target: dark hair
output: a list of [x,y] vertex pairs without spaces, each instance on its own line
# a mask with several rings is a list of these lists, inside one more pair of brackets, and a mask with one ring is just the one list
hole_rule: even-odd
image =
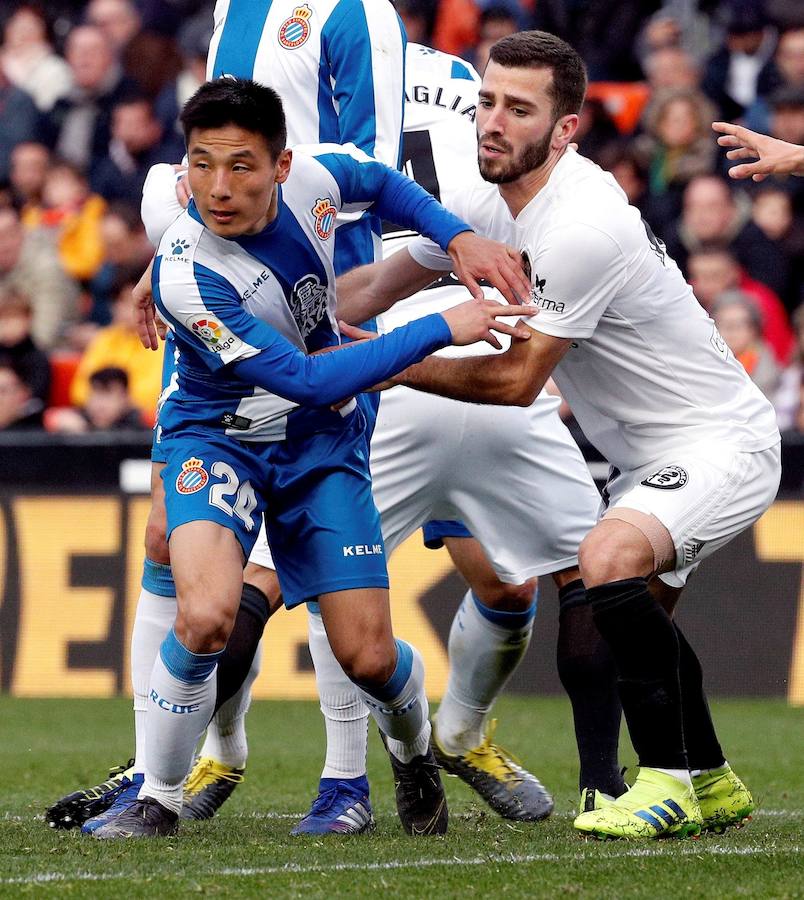
[[128,375],[124,369],[110,366],[102,368],[89,375],[89,384],[94,388],[99,388],[103,390],[107,390],[114,385],[119,385],[128,391],[129,380]]
[[506,36],[494,44],[490,51],[490,60],[503,67],[548,68],[552,70],[552,82],[549,89],[549,95],[552,101],[555,120],[567,115],[579,113],[586,93],[587,81],[586,69],[580,56],[569,44],[552,34],[540,31],[525,31]]
[[277,92],[252,80],[224,76],[213,81],[205,83],[186,103],[180,117],[187,143],[194,128],[221,128],[230,124],[258,134],[265,139],[274,161],[285,147],[287,138],[286,122],[281,100]]

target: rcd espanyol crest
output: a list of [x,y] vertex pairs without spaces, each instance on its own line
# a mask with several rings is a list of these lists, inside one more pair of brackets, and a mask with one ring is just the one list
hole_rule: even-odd
[[203,465],[203,460],[193,457],[182,463],[182,470],[176,480],[176,490],[181,494],[192,494],[204,488],[208,481],[209,476]]
[[287,49],[295,49],[303,45],[309,37],[311,29],[309,20],[313,14],[313,10],[305,4],[294,9],[293,14],[281,24],[278,34],[278,40],[281,46]]
[[323,240],[328,239],[334,228],[337,211],[330,198],[319,198],[314,206],[311,210],[315,218],[315,227],[317,235]]

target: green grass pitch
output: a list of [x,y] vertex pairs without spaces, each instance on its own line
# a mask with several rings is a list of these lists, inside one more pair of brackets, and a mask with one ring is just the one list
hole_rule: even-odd
[[371,734],[369,768],[377,829],[371,836],[316,839],[290,838],[288,832],[313,795],[321,763],[323,729],[316,703],[255,702],[249,717],[251,755],[245,781],[214,821],[185,825],[178,838],[107,844],[70,832],[50,832],[40,815],[46,805],[69,791],[102,780],[108,768],[131,755],[131,704],[125,700],[23,700],[1,697],[0,706],[0,897],[39,895],[110,898],[239,897],[371,897],[384,892],[392,898],[556,897],[621,898],[804,898],[803,840],[804,810],[804,714],[777,701],[733,701],[714,703],[714,712],[729,759],[754,792],[760,807],[748,827],[724,835],[646,843],[584,842],[570,828],[576,796],[576,764],[568,703],[562,699],[504,698],[497,707],[498,738],[544,781],[557,798],[555,815],[538,825],[508,823],[493,815],[459,780],[445,780],[452,817],[447,837],[411,839],[404,835],[395,815],[389,767],[375,733]]

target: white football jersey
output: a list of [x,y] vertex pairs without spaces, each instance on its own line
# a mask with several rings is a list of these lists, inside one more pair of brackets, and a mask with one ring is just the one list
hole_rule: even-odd
[[[446,204],[481,233],[521,248],[531,269],[531,302],[541,309],[527,324],[542,333],[572,340],[572,346],[554,371],[555,380],[588,438],[612,464],[622,470],[637,468],[698,440],[721,440],[747,452],[766,449],[780,441],[773,408],[737,362],[676,266],[609,173],[569,149],[552,172],[548,182],[514,220],[496,186],[487,184],[457,195]],[[411,255],[423,265],[444,270],[451,263],[448,257],[421,237],[410,244]]]
[[[480,77],[471,65],[458,57],[409,42],[405,58],[405,109],[402,165],[403,171],[447,206],[456,204],[460,194],[484,183],[478,170],[475,122]],[[427,289],[399,302],[378,318],[378,330],[385,333],[427,314],[444,311],[470,298],[468,291],[450,271]],[[385,224],[383,236],[383,257],[407,247],[416,233]],[[487,343],[479,342],[466,347],[447,347],[437,355],[463,356],[496,352]],[[495,289],[487,288],[486,294],[500,298]],[[504,347],[507,339],[499,335]]]

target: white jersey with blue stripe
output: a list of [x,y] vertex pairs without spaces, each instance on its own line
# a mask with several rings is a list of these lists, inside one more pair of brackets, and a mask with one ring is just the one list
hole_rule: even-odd
[[[335,273],[332,240],[337,213],[361,210],[373,202],[386,214],[393,210],[411,219],[410,207],[420,206],[421,190],[408,180],[353,148],[321,145],[303,150],[295,147],[290,175],[279,191],[277,217],[258,235],[225,239],[206,229],[193,203],[168,227],[161,240],[154,265],[154,297],[160,314],[173,330],[178,350],[178,375],[164,395],[158,423],[164,434],[196,425],[215,428],[241,440],[283,440],[291,421],[301,428],[314,431],[317,420],[329,420],[333,416],[325,407],[303,406],[238,380],[233,372],[220,373],[220,368],[255,356],[286,341],[305,354],[341,343],[335,315]],[[417,215],[420,225],[443,245],[465,226],[430,200],[433,208]],[[391,180],[391,193],[381,193]]]
[[[390,0],[217,0],[214,16],[214,31],[207,62],[208,79],[227,74],[254,79],[279,91],[286,113],[289,146],[324,143],[354,144],[368,155],[395,168],[399,166],[404,100],[404,68],[405,32]],[[381,257],[380,221],[370,214],[343,220],[336,236],[335,266],[338,274]]]

